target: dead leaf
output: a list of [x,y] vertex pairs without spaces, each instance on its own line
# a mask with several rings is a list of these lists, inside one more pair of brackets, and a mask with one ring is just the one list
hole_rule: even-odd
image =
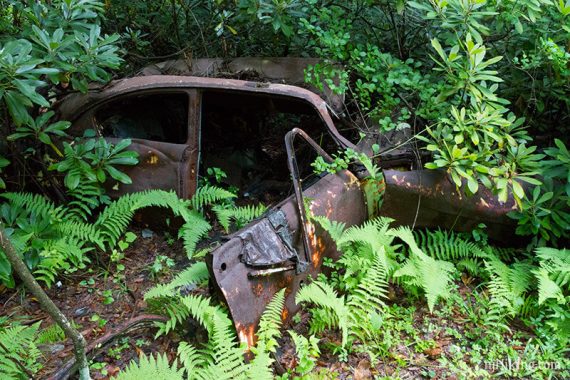
[[372,377],[370,369],[370,362],[366,359],[362,359],[359,363],[357,367],[354,372],[354,380],[358,380],[371,379]]
[[436,359],[440,357],[442,352],[442,351],[441,347],[437,346],[436,347],[427,349],[425,350],[424,351],[425,354],[432,359]]

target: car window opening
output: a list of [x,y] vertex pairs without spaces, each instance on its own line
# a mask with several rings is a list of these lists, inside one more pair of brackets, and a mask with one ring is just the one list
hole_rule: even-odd
[[[288,169],[284,138],[287,132],[296,127],[304,130],[328,152],[333,153],[338,149],[317,111],[309,104],[299,100],[276,96],[237,93],[233,92],[209,91],[203,93],[202,104],[201,153],[200,176],[205,177],[207,168],[221,168],[228,176],[222,180],[226,185],[238,187],[240,197],[262,202],[267,205],[275,203],[292,193],[293,189]],[[297,147],[297,158],[301,176],[304,180],[304,185],[308,186],[318,178],[313,172],[311,164],[317,156],[314,150],[299,140]]]
[[153,94],[133,96],[115,101],[101,107],[96,113],[97,124],[103,136],[107,137],[140,139],[180,144],[186,143],[188,134],[188,95],[184,93],[175,93],[173,94]]

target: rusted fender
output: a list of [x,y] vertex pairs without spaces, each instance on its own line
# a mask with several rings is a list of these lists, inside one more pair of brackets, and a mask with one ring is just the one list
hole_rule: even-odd
[[512,194],[505,203],[498,202],[498,197],[486,188],[480,187],[478,193],[472,196],[467,196],[462,190],[458,191],[444,170],[418,170],[410,171],[384,170],[386,186],[385,197],[380,211],[380,215],[394,218],[396,224],[420,227],[451,229],[457,231],[470,231],[480,223],[484,223],[491,238],[501,241],[508,241],[513,238],[516,225],[516,221],[508,217],[507,213],[517,208]]
[[[285,308],[282,315],[284,322],[300,309],[295,302],[295,295],[310,274],[314,279],[321,271],[321,267],[324,256],[336,260],[340,255],[330,237],[318,226],[309,224],[308,229],[312,255],[309,269],[302,273],[296,273],[294,260],[288,260],[279,264],[262,266],[252,266],[245,263],[245,258],[248,253],[248,243],[244,238],[249,230],[258,239],[266,239],[267,241],[254,243],[255,245],[269,248],[275,244],[275,231],[267,225],[267,217],[254,222],[234,235],[224,244],[208,255],[208,265],[215,289],[223,301],[227,304],[238,333],[239,339],[251,346],[255,340],[255,335],[261,315],[276,292],[286,287]],[[364,196],[357,178],[347,170],[333,175],[326,175],[303,192],[304,198],[311,200],[310,210],[315,215],[322,215],[350,226],[362,223],[368,217]],[[281,212],[285,215],[291,237],[291,244],[298,256],[304,257],[304,248],[298,209],[295,200],[295,196],[291,196],[274,208],[271,212]],[[256,226],[264,230],[254,231]],[[267,226],[258,226],[264,222]]]

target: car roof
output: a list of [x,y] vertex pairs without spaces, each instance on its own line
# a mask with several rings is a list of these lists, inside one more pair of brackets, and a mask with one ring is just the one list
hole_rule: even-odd
[[86,111],[96,105],[115,97],[142,91],[150,91],[160,89],[210,89],[228,91],[237,91],[295,98],[309,102],[322,114],[328,114],[326,102],[318,95],[306,89],[300,87],[282,84],[237,80],[233,79],[167,75],[152,75],[128,78],[114,81],[102,88],[92,88],[86,94],[74,93],[64,98],[57,107],[61,119],[73,121]]

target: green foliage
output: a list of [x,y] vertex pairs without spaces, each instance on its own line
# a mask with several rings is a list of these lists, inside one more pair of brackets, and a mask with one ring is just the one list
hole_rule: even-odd
[[64,183],[69,190],[73,190],[77,188],[81,182],[93,183],[94,182],[104,183],[107,179],[107,175],[113,179],[124,184],[132,184],[131,179],[124,173],[115,168],[116,165],[136,165],[138,162],[138,153],[125,150],[131,143],[131,139],[126,139],[121,141],[115,145],[109,143],[102,138],[98,139],[89,139],[83,142],[77,142],[72,145],[64,142],[64,159],[61,161],[52,165],[50,169],[66,174]]
[[[381,131],[413,127],[415,131],[425,128],[426,134],[417,134],[434,157],[425,167],[446,169],[457,187],[467,186],[467,194],[477,193],[481,184],[497,193],[502,202],[512,193],[520,208],[526,196],[523,184],[541,185],[538,176],[544,171],[539,164],[543,157],[531,143],[536,128],[547,130],[551,137],[559,135],[557,120],[567,119],[569,110],[567,61],[569,54],[565,46],[568,34],[566,5],[555,1],[495,2],[474,0],[426,1],[421,0],[386,4],[350,2],[340,6],[313,3],[300,25],[301,35],[309,41],[306,46],[323,58],[323,62],[308,68],[306,80],[321,88],[324,81],[332,89],[355,100],[356,109],[349,109],[352,118],[360,121],[359,126],[367,135],[377,133],[371,125],[377,125]],[[532,127],[524,126],[524,118],[515,116],[515,112],[528,119]]]
[[[10,161],[5,158],[1,155],[0,156],[0,174],[2,174],[3,169],[9,165],[10,163]],[[6,185],[3,179],[0,176],[0,190],[2,190],[6,188]]]
[[12,323],[6,326],[3,323],[0,327],[0,374],[2,378],[11,379],[26,379],[27,375],[22,370],[21,365],[32,373],[36,373],[41,367],[37,360],[41,357],[41,353],[37,347],[37,334],[40,322],[27,326],[16,323]]
[[38,2],[31,5],[24,3],[12,3],[12,14],[3,16],[1,28],[12,28],[10,38],[4,41],[0,51],[0,82],[4,83],[3,89],[0,93],[0,99],[4,100],[15,124],[19,126],[33,123],[27,108],[35,105],[49,108],[50,104],[37,90],[45,86],[72,85],[74,89],[86,92],[88,81],[106,82],[110,80],[110,74],[105,70],[118,68],[121,62],[117,54],[118,48],[114,43],[118,40],[119,35],[103,36],[98,21],[98,14],[103,10],[101,2],[92,0],[59,0],[51,2]]
[[[188,256],[192,258],[197,242],[207,234],[211,226],[199,210],[192,209],[192,204],[199,204],[195,201],[179,199],[175,193],[161,190],[150,190],[142,192],[127,194],[110,203],[98,213],[92,222],[85,221],[85,209],[73,202],[66,206],[57,206],[43,196],[26,193],[5,193],[0,196],[10,201],[0,206],[0,218],[7,228],[11,240],[29,267],[34,270],[35,276],[49,286],[54,282],[57,275],[63,272],[71,272],[83,267],[90,261],[88,253],[99,249],[114,252],[116,246],[121,244],[121,238],[125,233],[136,211],[148,207],[158,207],[169,208],[176,216],[180,216],[184,222],[178,235],[183,239]],[[0,256],[0,278],[5,285],[12,287],[14,283],[11,266],[2,252]],[[216,187],[199,190],[200,204],[204,205],[211,200],[219,199],[219,194],[230,194]]]
[[532,196],[523,201],[520,210],[512,212],[508,215],[518,221],[517,233],[521,235],[534,235],[531,246],[542,246],[548,244],[557,244],[558,239],[567,239],[570,235],[570,186],[568,181],[570,174],[570,154],[564,143],[556,138],[554,147],[544,149],[547,159],[541,160],[540,171],[544,177],[543,186],[536,186],[532,191]]
[[414,234],[417,244],[422,251],[433,258],[442,261],[447,261],[454,262],[458,269],[465,269],[475,275],[479,275],[482,264],[482,259],[488,257],[489,253],[486,251],[475,242],[467,240],[456,233],[443,230],[432,231],[428,230],[416,230]]
[[408,283],[422,288],[425,292],[430,311],[432,311],[436,302],[439,298],[446,298],[450,295],[452,279],[452,275],[455,270],[454,265],[446,261],[437,260],[425,254],[417,245],[411,231],[404,227],[400,227],[392,232],[394,236],[398,237],[408,245],[410,249],[410,256],[403,266],[394,273],[394,277],[405,277]]
[[146,379],[171,380],[184,379],[183,374],[183,369],[177,369],[178,365],[176,359],[171,365],[165,353],[162,355],[157,355],[156,358],[152,356],[140,355],[138,363],[132,362],[122,371],[117,376],[112,378],[119,380],[135,380]]
[[295,349],[298,360],[297,366],[295,368],[295,372],[302,378],[310,373],[315,367],[316,361],[320,354],[320,350],[318,345],[319,339],[312,335],[307,338],[298,334],[291,330],[288,331],[295,345]]
[[54,343],[61,342],[65,340],[65,333],[59,325],[54,323],[48,327],[40,331],[37,336],[37,344],[49,344]]
[[[178,355],[188,379],[269,379],[273,378],[271,367],[273,360],[270,355],[278,345],[276,339],[280,333],[281,317],[284,305],[285,288],[277,293],[267,307],[261,318],[257,335],[257,344],[250,349],[255,356],[248,364],[244,362],[245,347],[236,343],[237,338],[231,321],[227,315],[225,310],[218,306],[212,305],[209,299],[198,295],[184,295],[179,291],[181,287],[203,281],[206,277],[207,271],[204,263],[197,263],[180,274],[170,284],[157,286],[145,294],[145,300],[155,302],[158,307],[169,316],[169,321],[160,326],[159,334],[163,332],[167,332],[186,319],[192,317],[207,331],[209,339],[201,349],[185,342],[180,343],[178,349]],[[177,311],[172,309],[178,307]]]
[[332,162],[326,162],[322,156],[318,156],[311,165],[316,173],[320,174],[324,172],[335,173],[341,170],[346,170],[352,164],[361,164],[367,172],[367,175],[362,182],[362,186],[366,197],[366,201],[368,212],[368,216],[372,218],[378,215],[383,202],[385,187],[384,177],[381,169],[366,154],[358,153],[351,149],[348,149],[333,156]]
[[217,205],[212,208],[220,224],[226,232],[229,232],[231,220],[234,220],[236,224],[237,230],[252,220],[258,218],[266,211],[267,207],[262,204],[257,205],[250,205],[239,207],[231,206]]
[[61,195],[57,178],[46,179],[48,165],[66,174],[64,183],[70,194],[83,209],[79,214],[85,217],[94,209],[107,201],[100,185],[108,176],[122,183],[130,183],[130,178],[118,169],[116,165],[133,165],[137,163],[136,154],[125,150],[131,142],[125,141],[113,146],[102,139],[82,141],[69,145],[67,131],[70,126],[68,121],[58,120],[51,109],[58,98],[64,96],[69,90],[87,92],[89,82],[108,82],[112,78],[109,70],[118,69],[122,60],[118,57],[117,35],[104,35],[99,24],[104,7],[102,2],[94,0],[59,0],[47,2],[18,2],[7,0],[1,2],[6,11],[0,14],[0,30],[3,36],[0,40],[0,109],[2,113],[3,136],[13,143],[1,148],[18,159],[12,159],[15,174],[40,172],[44,175],[35,181],[39,185],[52,187]]

